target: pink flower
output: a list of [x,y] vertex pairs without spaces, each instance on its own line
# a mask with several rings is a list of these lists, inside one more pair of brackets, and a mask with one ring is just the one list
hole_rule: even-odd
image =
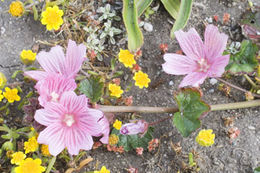
[[224,73],[225,67],[229,61],[229,55],[222,55],[227,43],[228,36],[218,31],[218,28],[213,25],[207,25],[204,36],[205,37],[204,44],[203,42],[194,28],[190,29],[188,32],[178,31],[175,32],[175,35],[182,49],[186,56],[170,53],[172,54],[165,54],[164,59],[166,62],[162,65],[163,69],[166,73],[177,75],[186,75],[182,81],[179,87],[182,87],[190,85],[196,87],[203,83],[204,80],[208,77],[219,77]]
[[40,96],[38,98],[40,105],[44,107],[45,106],[47,102],[53,101],[58,102],[63,92],[68,91],[73,91],[77,88],[77,84],[75,83],[74,79],[70,78],[66,78],[63,76],[56,74],[50,74],[52,75],[48,75],[44,80],[38,81],[35,87],[37,90]]
[[143,120],[140,120],[136,123],[128,123],[123,125],[120,129],[120,133],[124,135],[132,135],[141,133],[145,133],[146,132],[148,128],[148,124],[147,122]]
[[109,122],[105,115],[103,115],[98,121],[98,122],[101,127],[101,133],[100,133],[94,136],[99,136],[103,135],[103,136],[100,140],[102,143],[107,144],[108,144],[109,139],[109,135],[110,131]]
[[62,93],[59,102],[49,102],[46,104],[44,109],[37,110],[35,116],[35,120],[46,127],[43,131],[41,131],[38,137],[38,142],[49,146],[49,150],[52,155],[56,156],[66,147],[71,155],[77,155],[80,149],[86,150],[90,150],[93,145],[93,141],[92,136],[96,136],[102,132],[102,128],[98,121],[104,115],[101,111],[94,109],[89,108],[87,104],[87,99],[84,95],[78,96],[72,91]]
[[46,52],[44,51],[41,52],[37,55],[37,59],[39,63],[44,70],[45,71],[28,71],[24,73],[25,75],[30,77],[38,81],[46,78],[49,72],[50,73],[56,73],[61,74],[68,78],[74,78],[75,76],[78,72],[79,71],[82,64],[83,63],[86,52],[86,47],[82,44],[81,44],[77,46],[75,41],[69,40],[67,50],[66,57],[64,54],[63,50],[61,46],[56,46],[52,48],[51,48],[50,52]]

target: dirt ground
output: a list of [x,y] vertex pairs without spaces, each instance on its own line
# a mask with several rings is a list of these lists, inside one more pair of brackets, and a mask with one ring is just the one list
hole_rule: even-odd
[[[195,138],[199,130],[195,132],[187,138],[183,138],[177,130],[172,124],[170,120],[162,123],[155,127],[154,137],[160,139],[160,144],[159,149],[153,153],[144,152],[143,156],[138,156],[133,152],[125,153],[121,154],[110,152],[103,148],[93,150],[87,153],[95,160],[88,165],[86,170],[93,170],[98,163],[105,166],[113,172],[126,172],[126,168],[133,167],[138,168],[138,172],[143,173],[174,173],[181,169],[183,173],[184,162],[188,165],[188,153],[194,151],[196,154],[195,161],[198,165],[201,173],[251,173],[255,167],[260,166],[260,112],[259,108],[245,109],[211,112],[202,120],[202,129],[212,128],[216,135],[215,144],[211,147],[201,147],[195,142]],[[126,97],[132,95],[134,99],[133,105],[154,106],[171,106],[176,105],[172,95],[177,90],[182,77],[169,75],[163,72],[161,65],[164,61],[159,48],[160,43],[167,43],[169,46],[169,52],[175,52],[180,49],[176,40],[171,40],[169,36],[172,25],[169,21],[174,21],[168,14],[161,5],[158,11],[148,19],[153,26],[153,32],[143,31],[144,37],[143,55],[138,62],[144,72],[148,74],[152,81],[149,88],[141,90],[134,86],[131,91],[124,93]],[[51,32],[45,32],[45,28],[38,22],[34,22],[32,18],[24,16],[20,19],[12,18],[6,11],[11,1],[0,2],[0,71],[5,73],[9,78],[13,71],[23,68],[19,60],[19,53],[24,49],[30,49],[37,39],[46,40],[52,37]],[[185,30],[187,30],[192,27],[196,28],[201,35],[204,31],[204,23],[208,22],[208,18],[214,15],[218,15],[221,20],[224,13],[229,13],[231,17],[231,22],[227,25],[223,25],[219,21],[219,29],[229,35],[229,41],[241,41],[243,37],[237,23],[246,7],[248,2],[244,0],[195,0],[193,6],[191,17]],[[208,78],[201,87],[204,94],[203,99],[209,104],[227,103],[245,100],[244,94],[239,91],[232,89],[229,97],[217,89],[217,85],[211,85]],[[240,130],[240,134],[236,139],[232,141],[228,138],[227,131],[229,127],[225,127],[222,119],[227,117],[235,117],[234,126]],[[151,123],[163,117],[167,116],[167,114],[146,114],[142,117]],[[241,87],[250,86],[240,76],[229,80],[233,83]],[[171,143],[175,144],[181,142],[182,152],[178,155],[173,149]],[[122,78],[125,85],[133,79],[126,73]],[[260,6],[259,0],[252,1]],[[122,48],[126,48],[126,44],[118,46]],[[196,172],[187,169],[186,172]],[[16,116],[14,113],[8,116]]]

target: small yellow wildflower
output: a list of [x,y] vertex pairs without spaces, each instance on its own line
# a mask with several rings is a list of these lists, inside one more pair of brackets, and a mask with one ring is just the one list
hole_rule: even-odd
[[26,155],[22,152],[18,151],[20,152],[14,152],[16,153],[12,154],[11,164],[14,164],[19,165],[21,162],[22,161],[26,158]]
[[115,134],[111,134],[109,137],[109,145],[116,145],[118,143],[119,139],[119,137]]
[[23,15],[24,11],[24,6],[22,2],[20,1],[15,1],[11,3],[9,7],[9,12],[12,16],[16,17],[19,17]]
[[25,154],[29,153],[30,152],[36,152],[34,151],[38,150],[39,145],[37,141],[35,136],[30,138],[29,139],[28,141],[24,143]]
[[135,81],[135,85],[142,89],[144,87],[146,87],[147,88],[149,83],[151,82],[151,81],[146,73],[141,72],[143,71],[139,71],[135,73],[133,78]]
[[20,101],[21,98],[20,97],[18,94],[18,92],[17,88],[11,89],[8,87],[6,87],[5,90],[5,92],[3,92],[4,97],[7,99],[9,103],[13,103],[15,101]]
[[2,90],[0,90],[0,103],[4,97],[2,94]]
[[123,91],[120,86],[119,86],[115,84],[109,84],[109,89],[111,97],[112,96],[114,96],[118,98],[122,96],[120,95],[124,92]]
[[113,124],[113,127],[118,130],[120,130],[121,126],[122,126],[122,122],[117,119],[116,120]]
[[94,173],[110,173],[110,170],[107,170],[105,166],[102,166],[101,170],[99,171],[94,171]]
[[7,80],[4,74],[0,72],[0,89],[3,89],[6,84]]
[[212,134],[213,130],[211,129],[209,129],[207,130],[204,129],[200,131],[196,138],[196,141],[199,145],[204,146],[210,146],[214,144],[215,134]]
[[136,65],[136,62],[134,58],[134,55],[129,52],[129,50],[125,50],[121,49],[120,50],[118,57],[119,55],[119,61],[124,64],[125,67],[129,67],[132,68],[135,63]]
[[36,57],[36,53],[32,52],[32,50],[23,50],[20,55],[20,58],[22,62],[26,65],[30,65],[31,64],[35,61]]
[[41,144],[41,153],[45,156],[51,156],[49,152],[48,145],[43,144],[42,146]]
[[47,8],[43,13],[42,11],[42,16],[41,23],[44,25],[46,25],[47,30],[53,30],[51,29],[58,30],[63,23],[63,21],[62,17],[64,13],[63,14],[63,10],[60,10],[58,6],[55,5],[54,7],[47,7]]
[[28,159],[23,160],[18,167],[15,168],[15,173],[41,173],[45,171],[45,168],[42,166],[41,165],[42,162],[41,159],[38,158],[34,160],[31,158],[26,158]]

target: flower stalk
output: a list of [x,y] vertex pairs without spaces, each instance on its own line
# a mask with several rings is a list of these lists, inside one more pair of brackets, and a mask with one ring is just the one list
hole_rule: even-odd
[[[136,106],[106,106],[100,105],[99,110],[106,113],[111,112],[109,113],[114,112],[121,113],[125,112],[148,113],[173,113],[178,112],[178,108],[176,107],[154,107]],[[257,100],[249,101],[239,102],[222,104],[210,105],[211,109],[211,111],[216,111],[234,109],[247,108],[260,106],[260,99],[255,99]]]

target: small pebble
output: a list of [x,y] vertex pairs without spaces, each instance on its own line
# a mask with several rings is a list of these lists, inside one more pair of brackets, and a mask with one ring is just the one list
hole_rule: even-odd
[[210,84],[213,85],[217,84],[218,81],[214,78],[211,78],[210,80]]
[[144,25],[144,29],[149,32],[152,32],[153,30],[153,25],[149,23],[146,22]]
[[6,30],[4,27],[0,27],[2,28],[0,30],[1,30],[1,34],[4,34]]
[[169,84],[171,86],[175,83],[172,81],[170,81]]
[[255,127],[253,126],[248,126],[248,129],[253,130],[255,130]]
[[209,92],[210,93],[214,93],[214,89],[210,89]]

